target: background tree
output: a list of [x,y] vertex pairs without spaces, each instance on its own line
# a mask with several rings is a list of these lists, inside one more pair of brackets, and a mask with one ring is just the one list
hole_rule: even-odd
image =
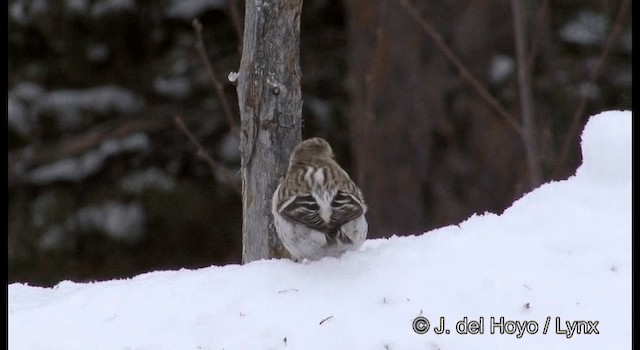
[[370,223],[369,237],[382,237],[392,232],[420,233],[426,225],[427,214],[422,183],[429,170],[429,163],[415,160],[425,159],[432,149],[432,130],[438,117],[443,115],[442,96],[446,91],[448,73],[442,69],[446,63],[425,52],[421,45],[424,35],[417,24],[407,20],[407,15],[400,7],[386,1],[373,2],[364,0],[346,2],[349,16],[349,64],[350,70],[347,82],[352,100],[350,112],[350,126],[357,179],[370,206],[368,216]]
[[[577,69],[566,65],[566,41],[585,41],[601,50],[600,60],[607,56],[612,43],[618,43],[622,9],[628,9],[629,2],[609,2],[597,11],[610,11],[613,24],[608,31],[589,21],[599,21],[591,10],[581,9],[577,18],[557,32],[549,32],[559,15],[569,9],[558,3],[554,9],[547,0],[526,7],[518,0],[510,5],[497,1],[451,1],[444,3],[396,0],[346,2],[348,16],[349,68],[347,84],[351,99],[349,113],[355,169],[366,197],[375,205],[369,210],[372,237],[386,236],[392,233],[422,233],[424,226],[437,227],[459,222],[469,216],[470,210],[500,212],[513,201],[544,181],[561,178],[571,173],[576,163],[567,164],[561,157],[567,139],[578,144],[578,135],[567,126],[579,119],[585,122],[583,109],[576,118],[576,106],[593,99],[580,93],[590,73],[564,80]],[[549,99],[559,102],[560,95],[574,102],[556,105],[556,111],[550,108]],[[581,30],[595,31],[581,37]],[[513,24],[507,27],[504,19],[509,19]],[[532,32],[529,41],[525,32]]]
[[[9,0],[8,5],[8,247],[9,281],[23,281],[38,285],[52,285],[64,279],[81,281],[131,276],[145,271],[222,265],[242,262],[242,197],[236,189],[241,186],[240,121],[237,86],[222,78],[212,85],[212,76],[225,77],[241,65],[244,1],[39,1]],[[304,137],[321,136],[331,142],[339,162],[365,190],[372,237],[417,233],[460,222],[474,213],[501,212],[532,185],[522,137],[501,114],[509,115],[520,124],[521,107],[511,2],[492,0],[418,1],[338,1],[306,0],[300,16],[300,77]],[[569,177],[580,162],[579,134],[588,115],[607,109],[631,109],[631,29],[630,0],[592,1],[553,1],[523,2],[524,45],[530,84],[536,148],[543,181]],[[267,108],[300,108],[280,105],[292,90],[275,92],[259,80],[259,93],[274,100]],[[473,77],[495,103],[490,103],[463,71]],[[284,52],[262,56],[265,65]],[[268,197],[277,178],[263,186]],[[265,106],[257,117],[272,118]],[[202,32],[194,31],[193,20],[198,18]],[[279,128],[266,124],[264,135]]]

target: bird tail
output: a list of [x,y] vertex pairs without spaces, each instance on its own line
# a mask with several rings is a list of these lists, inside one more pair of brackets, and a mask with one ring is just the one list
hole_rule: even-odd
[[334,245],[338,243],[339,242],[342,244],[351,244],[354,242],[340,229],[329,229],[325,234],[327,242],[327,245]]

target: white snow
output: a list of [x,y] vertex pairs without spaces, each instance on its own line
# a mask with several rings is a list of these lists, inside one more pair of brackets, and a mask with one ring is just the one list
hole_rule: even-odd
[[12,1],[9,5],[9,18],[10,18],[23,25],[28,24],[37,17],[45,14],[49,9],[48,5],[46,0],[18,0]]
[[10,95],[13,95],[22,100],[26,102],[32,103],[36,101],[41,98],[45,91],[41,86],[33,82],[28,81],[24,81],[19,83],[10,91]]
[[[258,261],[244,265],[213,266],[196,270],[157,271],[122,280],[88,283],[62,282],[53,288],[40,288],[17,283],[8,285],[8,349],[443,349],[631,349],[631,111],[610,111],[591,117],[582,136],[583,162],[573,178],[545,184],[518,200],[502,214],[475,215],[464,222],[419,235],[367,241],[359,251],[310,263],[297,263],[287,260]],[[431,323],[427,334],[416,334],[411,327],[417,316],[426,317]],[[442,316],[449,334],[434,334]],[[482,334],[460,334],[470,330],[482,330]]]
[[43,96],[35,102],[34,113],[39,115],[46,114],[54,116],[59,126],[66,129],[78,127],[91,113],[99,114],[116,113],[121,114],[132,113],[141,109],[144,105],[144,100],[130,90],[114,85],[107,85],[98,87],[80,90],[55,90]]
[[64,227],[59,225],[55,225],[48,229],[38,240],[38,247],[44,251],[48,251],[58,250],[64,246],[66,242],[66,233]]
[[227,133],[226,135],[221,138],[219,149],[219,155],[221,159],[227,162],[233,162],[237,163],[241,161],[240,146],[240,142],[239,138],[231,133]]
[[73,14],[84,15],[87,11],[89,7],[88,1],[86,0],[66,0],[65,3],[66,8],[69,13]]
[[583,96],[591,99],[595,99],[599,97],[600,95],[600,91],[599,87],[595,84],[593,84],[588,82],[584,82],[578,85],[578,89],[577,91],[579,96]]
[[163,96],[168,97],[179,100],[186,98],[190,94],[191,90],[191,83],[189,79],[185,77],[171,77],[159,76],[154,79],[154,90],[159,94]]
[[230,71],[227,77],[230,82],[235,83],[237,81],[239,74],[236,72]]
[[[583,164],[577,169],[577,174],[604,185],[620,183],[625,184],[631,179],[632,171],[632,155],[630,151],[632,147],[632,126],[631,113],[627,117],[624,113],[599,115],[590,119],[583,132],[581,144],[583,159]],[[611,122],[612,117],[619,120],[615,123]]]
[[79,181],[90,175],[95,173],[100,170],[108,158],[124,152],[143,151],[150,149],[150,139],[143,133],[136,133],[123,138],[105,141],[96,149],[89,151],[82,155],[77,157],[63,159],[52,163],[43,165],[36,168],[28,173],[26,179],[29,182],[41,185],[57,181]]
[[37,84],[30,82],[21,82],[8,92],[7,101],[7,109],[8,125],[23,136],[27,136],[31,134],[33,123],[33,116],[28,106],[33,104],[44,94],[44,90]]
[[87,233],[90,232],[99,232],[113,239],[130,243],[134,243],[144,236],[145,211],[140,203],[124,203],[116,201],[108,201],[98,205],[93,205],[82,208],[70,216],[61,224],[54,225],[43,234],[38,243],[41,248],[47,250],[55,250],[66,244],[69,240],[69,235],[75,232]]
[[127,204],[114,201],[109,201],[97,206],[90,206],[81,209],[69,223],[83,230],[94,229],[99,230],[111,237],[117,239],[133,242],[140,238],[144,233],[143,228],[145,215],[141,203],[133,203]]
[[515,65],[514,60],[511,56],[503,55],[497,55],[493,57],[489,71],[489,78],[492,83],[497,84],[501,83],[510,75],[515,72]]
[[31,130],[31,124],[29,120],[29,115],[27,107],[17,98],[10,93],[9,92],[7,99],[7,111],[8,125],[12,127],[16,131],[22,135],[26,136],[30,134]]
[[124,191],[135,194],[140,194],[147,189],[151,189],[166,192],[172,191],[175,187],[175,180],[159,168],[153,167],[142,171],[135,172],[123,178],[119,183],[119,187]]
[[308,107],[310,111],[312,111],[314,117],[320,128],[326,130],[330,130],[332,126],[331,123],[332,116],[334,115],[333,109],[331,103],[327,100],[319,97],[313,96],[309,96],[305,98],[305,107]]
[[200,16],[208,10],[217,9],[224,9],[226,6],[226,0],[173,0],[166,10],[166,16],[170,18],[179,19],[187,21],[190,21]]
[[111,51],[106,43],[100,43],[96,44],[93,44],[88,47],[86,51],[86,56],[90,61],[98,63],[102,62],[106,62],[111,54]]
[[578,16],[563,26],[560,31],[560,35],[563,40],[570,43],[578,44],[587,46],[600,44],[606,35],[609,25],[608,19],[602,14],[589,11],[581,11]]
[[136,4],[134,0],[101,0],[93,4],[91,10],[91,15],[95,17],[101,17],[108,14],[121,12],[132,11],[136,9]]

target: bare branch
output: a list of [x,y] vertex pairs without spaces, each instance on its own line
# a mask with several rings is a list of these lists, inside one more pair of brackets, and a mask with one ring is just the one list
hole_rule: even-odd
[[[622,32],[624,21],[627,13],[631,11],[631,0],[623,0],[619,8],[614,22],[612,28],[605,41],[603,49],[594,68],[591,72],[588,84],[593,85],[596,81],[613,46],[618,40]],[[580,100],[576,109],[572,117],[572,121],[568,130],[564,138],[564,142],[561,148],[560,155],[557,160],[552,175],[553,178],[560,175],[560,171],[567,160],[572,143],[575,141],[580,123],[584,119],[584,115],[588,101],[588,96],[583,95]]]
[[35,146],[30,146],[17,150],[8,151],[8,181],[9,187],[18,182],[21,175],[33,168],[43,164],[82,154],[108,140],[121,138],[137,132],[149,131],[163,128],[171,119],[163,116],[161,112],[152,111],[148,113],[152,117],[143,117],[139,116],[135,118],[128,116],[119,120],[103,123],[82,134],[67,137],[56,143],[51,143]]
[[244,31],[242,18],[238,9],[238,0],[227,0],[227,10],[232,22],[234,30],[237,36],[238,42],[238,50],[241,54],[243,43],[243,35]]
[[540,44],[542,40],[543,32],[542,28],[547,18],[549,9],[549,0],[543,0],[536,14],[533,29],[531,32],[532,34],[531,40],[530,47],[526,60],[526,67],[530,72],[532,68],[539,50]]
[[230,127],[232,134],[239,138],[240,136],[240,130],[232,112],[224,91],[223,85],[217,77],[214,72],[207,56],[202,35],[202,24],[197,18],[193,20],[192,25],[196,33],[197,39],[196,47],[198,52],[207,72],[207,74],[215,91],[218,96],[222,106],[224,115]]
[[485,101],[501,118],[505,122],[518,133],[522,135],[522,128],[514,118],[488,91],[465,67],[457,56],[447,45],[436,30],[425,20],[411,3],[407,0],[398,0],[400,4],[415,21],[421,26],[424,31],[435,43],[438,48],[456,68],[462,77]]
[[236,183],[235,178],[232,171],[222,164],[216,161],[212,158],[187,127],[183,120],[181,116],[175,116],[174,118],[175,122],[184,134],[188,137],[191,142],[197,149],[197,155],[201,158],[207,162],[211,169],[213,174],[215,175],[217,171],[222,174],[225,178],[227,184],[233,188],[240,196],[242,192],[240,188]]
[[522,135],[531,186],[536,188],[541,182],[541,173],[536,144],[536,132],[533,117],[534,117],[530,79],[530,71],[527,66],[526,57],[526,37],[524,25],[525,21],[522,0],[511,0],[513,17],[514,37],[516,49],[517,71],[520,102],[520,113],[522,117]]

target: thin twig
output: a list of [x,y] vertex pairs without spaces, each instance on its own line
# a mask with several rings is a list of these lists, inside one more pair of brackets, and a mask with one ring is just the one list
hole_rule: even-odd
[[77,156],[107,141],[124,137],[137,132],[145,132],[163,128],[171,119],[155,113],[152,117],[146,117],[142,115],[138,115],[134,118],[130,116],[114,121],[106,122],[98,125],[81,134],[67,137],[55,143],[49,143],[37,146],[28,146],[18,150],[12,150],[8,152],[8,186],[12,187],[19,182],[22,174],[37,166],[63,159]]
[[328,320],[334,317],[335,316],[330,316],[325,318],[319,322],[319,325],[321,325]]
[[293,288],[289,288],[291,289],[281,290],[277,291],[278,295],[279,294],[290,292],[299,292],[299,289]]
[[184,134],[188,137],[191,142],[197,149],[197,155],[206,161],[210,167],[214,176],[218,170],[225,178],[227,184],[233,188],[238,194],[243,194],[240,188],[235,181],[235,177],[232,172],[227,167],[220,163],[215,161],[198,141],[188,128],[184,122],[181,116],[175,116],[174,118],[175,122]]
[[520,134],[522,134],[522,128],[514,118],[488,91],[465,67],[457,56],[447,45],[436,30],[424,19],[413,5],[407,0],[398,0],[400,4],[415,21],[421,26],[424,31],[435,43],[439,49],[456,68],[463,79],[475,89],[477,93],[481,96],[490,107],[496,111],[503,121]]
[[235,120],[229,104],[225,95],[223,86],[219,79],[216,76],[208,59],[205,48],[202,33],[202,24],[197,18],[193,20],[192,25],[196,33],[197,39],[196,47],[198,52],[207,72],[207,74],[220,100],[223,109],[223,113],[230,127],[232,134],[239,138],[240,136],[240,130]]
[[547,18],[548,14],[549,6],[549,0],[543,0],[536,14],[533,29],[531,32],[532,34],[529,51],[527,55],[526,63],[527,69],[531,72],[537,56],[542,39],[544,31],[542,29]]
[[[622,32],[624,20],[626,15],[630,10],[631,0],[623,0],[618,10],[612,29],[607,37],[602,51],[595,66],[591,72],[588,84],[593,86],[599,76],[605,61],[614,45]],[[578,105],[572,117],[572,121],[568,130],[564,138],[564,142],[561,148],[560,155],[557,160],[551,177],[556,179],[567,160],[571,146],[575,140],[580,122],[584,119],[584,115],[589,97],[584,94],[579,101]]]
[[530,183],[532,187],[537,187],[541,182],[541,173],[536,144],[534,117],[530,79],[530,72],[527,66],[525,49],[526,35],[524,25],[525,21],[522,0],[511,0],[512,6],[514,37],[516,52],[518,86],[520,101],[520,112],[522,119],[522,137],[529,174]]
[[229,16],[231,17],[231,21],[238,40],[238,50],[241,55],[243,43],[243,35],[244,31],[243,26],[243,21],[238,9],[237,2],[239,1],[235,0],[227,0],[227,8]]

